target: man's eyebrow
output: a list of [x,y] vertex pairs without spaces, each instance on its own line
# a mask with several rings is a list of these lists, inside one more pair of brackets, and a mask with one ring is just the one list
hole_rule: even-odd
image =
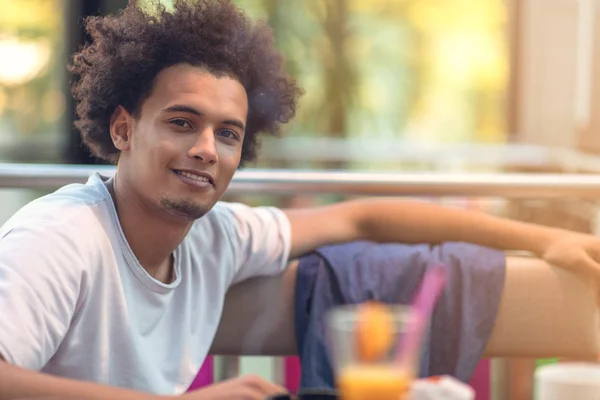
[[[198,110],[192,107],[180,104],[176,104],[164,109],[163,112],[182,112],[192,114],[201,117],[205,115]],[[245,124],[241,120],[235,119],[222,120],[222,124],[235,126],[241,129],[241,130],[245,130]]]
[[192,107],[184,105],[177,104],[172,106],[171,106],[163,110],[163,112],[183,112],[193,114],[202,117],[203,115],[201,112]]
[[235,119],[231,120],[226,120],[221,122],[226,125],[230,125],[235,126],[239,128],[243,131],[245,130],[245,126],[243,122],[239,120]]

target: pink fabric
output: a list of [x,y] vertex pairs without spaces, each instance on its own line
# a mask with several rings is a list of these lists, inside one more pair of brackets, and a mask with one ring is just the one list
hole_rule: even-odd
[[476,369],[469,384],[473,387],[476,393],[476,400],[490,400],[491,393],[490,392],[490,378],[491,374],[490,361],[488,360],[481,360]]
[[203,387],[212,384],[214,379],[214,374],[213,359],[210,355],[205,361],[194,380],[188,389],[188,391],[192,391]]
[[299,357],[287,357],[285,360],[285,387],[292,393],[297,393],[299,387],[301,371],[301,367]]

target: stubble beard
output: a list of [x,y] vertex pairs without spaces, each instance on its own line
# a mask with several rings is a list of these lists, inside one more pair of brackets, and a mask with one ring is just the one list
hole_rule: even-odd
[[177,216],[175,217],[183,218],[189,221],[194,221],[204,216],[211,208],[204,207],[193,201],[188,199],[178,201],[174,201],[166,197],[162,197],[160,200],[160,204],[163,209],[172,215]]

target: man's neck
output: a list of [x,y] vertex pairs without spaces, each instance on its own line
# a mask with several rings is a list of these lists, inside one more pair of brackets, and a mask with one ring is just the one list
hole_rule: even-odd
[[148,206],[144,204],[136,197],[130,193],[115,176],[107,184],[115,205],[122,230],[129,245],[140,264],[152,277],[167,284],[173,280],[173,253],[188,233],[193,223],[183,223],[177,221],[159,218],[151,213]]

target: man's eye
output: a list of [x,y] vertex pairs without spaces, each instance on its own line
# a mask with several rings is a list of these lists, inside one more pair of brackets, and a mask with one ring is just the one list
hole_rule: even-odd
[[231,130],[223,130],[218,132],[219,135],[226,138],[231,139],[239,140],[239,135],[235,132]]
[[182,119],[173,119],[175,120],[171,120],[170,123],[180,127],[189,128],[191,129],[191,125],[186,120]]

